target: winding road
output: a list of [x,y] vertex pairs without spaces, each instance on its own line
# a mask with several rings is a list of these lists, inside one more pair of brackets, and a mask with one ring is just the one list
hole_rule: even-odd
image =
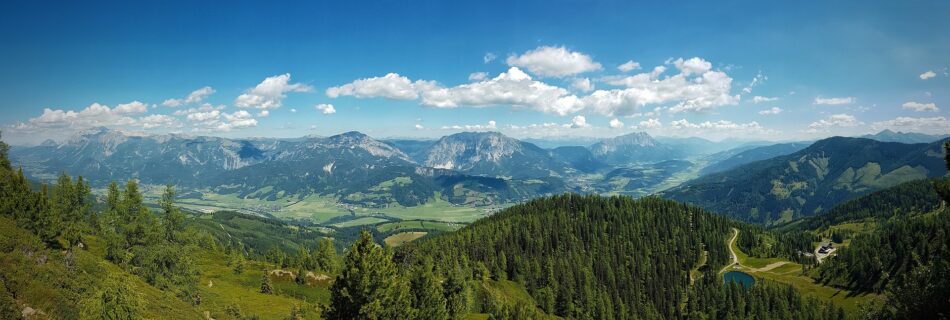
[[739,265],[738,257],[736,253],[733,249],[733,245],[737,239],[739,232],[739,230],[735,228],[732,228],[733,234],[732,238],[727,242],[727,248],[729,249],[732,259],[732,263],[723,267],[719,273],[723,273],[730,267],[734,265]]
[[734,244],[737,239],[739,232],[739,230],[735,228],[732,228],[733,234],[732,238],[728,241],[727,246],[729,250],[732,257],[732,263],[723,267],[720,273],[724,273],[729,267],[736,266],[746,269],[746,271],[755,272],[764,272],[769,271],[782,266],[789,263],[789,261],[780,261],[769,264],[761,268],[754,268],[742,265],[739,261],[738,256],[734,249]]

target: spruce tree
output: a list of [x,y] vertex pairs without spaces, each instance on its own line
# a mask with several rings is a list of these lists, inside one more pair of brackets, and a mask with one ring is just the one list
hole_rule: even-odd
[[323,315],[329,319],[404,319],[410,310],[410,299],[406,282],[400,277],[392,260],[391,254],[378,247],[368,232],[362,231],[359,238],[351,247],[344,258],[343,269],[331,288],[330,306]]
[[430,266],[427,264],[418,268],[413,274],[410,284],[411,291],[413,294],[412,306],[416,313],[416,319],[425,320],[439,320],[448,319],[449,315],[446,309],[446,300],[439,283],[435,280]]
[[174,198],[176,194],[173,185],[166,185],[164,192],[160,201],[160,205],[163,209],[162,222],[165,240],[171,242],[180,242],[179,234],[184,228],[184,223],[185,217],[174,204]]
[[274,292],[269,277],[269,271],[265,269],[264,268],[261,282],[260,293],[267,294],[273,294]]

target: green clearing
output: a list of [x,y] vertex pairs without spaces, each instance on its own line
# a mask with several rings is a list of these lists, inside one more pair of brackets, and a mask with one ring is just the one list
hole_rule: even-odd
[[415,240],[424,236],[428,233],[426,232],[402,232],[390,236],[384,239],[384,243],[388,246],[393,247],[399,246],[408,242]]
[[239,275],[234,273],[232,269],[224,264],[228,259],[223,253],[205,252],[196,260],[202,271],[199,281],[199,290],[203,299],[202,306],[211,312],[212,317],[220,317],[230,305],[234,305],[241,309],[245,316],[254,315],[266,319],[282,319],[288,316],[292,307],[300,307],[304,312],[304,319],[319,319],[319,305],[329,303],[328,280],[317,281],[311,277],[306,287],[297,285],[290,276],[271,276],[271,281],[278,294],[261,294],[259,290],[264,269],[274,267],[257,261],[247,260],[244,272]]
[[346,228],[351,227],[368,225],[375,224],[388,221],[387,219],[378,217],[363,217],[355,219],[346,221],[334,224],[331,225],[338,228]]
[[377,231],[384,233],[392,231],[395,232],[404,229],[420,229],[440,231],[448,232],[457,230],[464,226],[464,224],[445,222],[438,222],[415,220],[407,220],[381,224],[376,226]]
[[[730,248],[739,260],[739,266],[733,266],[729,270],[741,271],[749,274],[757,278],[762,278],[790,285],[796,289],[802,294],[826,301],[830,301],[850,313],[857,312],[860,305],[868,301],[874,301],[882,304],[882,297],[874,294],[854,294],[849,291],[819,284],[807,275],[803,274],[803,266],[780,258],[759,258],[749,257],[738,248],[734,240],[729,243]],[[776,267],[769,264],[785,263]]]

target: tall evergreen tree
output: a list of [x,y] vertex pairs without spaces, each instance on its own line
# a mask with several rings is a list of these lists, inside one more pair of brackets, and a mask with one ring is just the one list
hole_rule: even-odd
[[159,203],[163,210],[162,221],[163,232],[165,240],[171,242],[180,242],[180,234],[184,229],[185,216],[174,204],[174,198],[176,194],[174,187],[171,185],[166,185],[161,199]]
[[413,295],[412,304],[413,308],[416,312],[415,319],[424,320],[441,320],[448,319],[449,315],[446,309],[446,300],[441,287],[434,277],[429,264],[424,264],[415,270],[410,281],[410,288]]
[[386,252],[374,243],[371,235],[366,231],[362,231],[359,238],[351,247],[344,258],[343,268],[331,288],[331,303],[323,315],[329,319],[404,319],[406,314],[410,309],[410,301],[407,284],[398,274],[396,267],[392,260],[391,254]]

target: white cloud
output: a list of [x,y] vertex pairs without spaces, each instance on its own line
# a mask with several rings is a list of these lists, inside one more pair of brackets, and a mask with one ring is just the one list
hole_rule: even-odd
[[902,105],[902,108],[906,109],[910,109],[914,110],[918,112],[929,111],[937,112],[939,109],[935,103],[927,103],[911,102],[907,102]]
[[[458,130],[475,131],[479,131],[494,130],[497,128],[495,120],[490,120],[487,124],[483,125],[482,124],[470,125],[462,125],[442,126],[441,129],[444,130]],[[421,127],[421,124],[416,126]]]
[[705,121],[701,123],[692,123],[685,119],[673,121],[670,124],[671,128],[681,131],[688,131],[694,134],[701,134],[708,131],[717,132],[725,132],[749,134],[754,133],[765,134],[774,133],[774,131],[766,129],[757,122],[754,121],[746,123],[736,123],[728,120],[710,121]]
[[570,127],[573,128],[581,128],[590,127],[590,125],[586,122],[586,118],[584,116],[578,115],[573,117],[571,123]]
[[614,129],[618,129],[623,128],[624,124],[623,122],[616,118],[609,120],[609,127]]
[[489,76],[487,72],[474,72],[469,75],[468,78],[469,81],[480,81],[485,79]]
[[854,116],[846,114],[835,114],[824,119],[811,123],[808,128],[807,132],[826,132],[835,127],[854,127],[862,124]]
[[317,104],[314,108],[322,113],[327,115],[336,113],[336,111],[333,105],[331,104]]
[[853,97],[838,97],[828,98],[816,97],[813,104],[820,105],[837,105],[850,104],[857,100]]
[[158,114],[153,114],[141,118],[139,121],[144,129],[166,128],[173,127],[181,127],[181,125],[176,118],[171,116]]
[[518,67],[523,68],[536,75],[547,77],[563,77],[602,69],[600,64],[593,61],[590,56],[579,52],[572,52],[563,47],[558,47],[542,46],[518,56],[510,56],[506,61],[509,66]]
[[238,96],[235,100],[235,106],[241,108],[274,109],[281,107],[283,99],[285,98],[287,93],[294,92],[308,92],[314,90],[310,86],[298,83],[290,83],[290,73],[280,75],[272,76],[265,79],[255,87]]
[[495,60],[498,57],[493,53],[486,53],[483,57],[483,62],[486,64],[491,62]]
[[260,110],[262,111],[258,112],[257,117],[261,117],[261,118],[270,116],[269,115],[269,111],[267,110]]
[[702,74],[706,72],[711,70],[712,64],[705,60],[698,57],[694,57],[686,60],[680,58],[672,62],[677,69],[681,70],[684,75],[698,74]]
[[930,70],[927,71],[919,75],[920,79],[924,80],[932,78],[936,76],[936,74],[934,71]]
[[768,97],[758,96],[754,96],[752,100],[753,100],[753,103],[758,104],[758,103],[769,102],[779,100],[779,98],[777,97]]
[[768,81],[768,77],[764,75],[760,71],[747,86],[742,89],[743,92],[748,94],[752,93],[753,88],[764,83],[767,79]]
[[414,127],[417,130],[422,130],[425,128],[420,124],[415,124]]
[[631,60],[627,61],[616,68],[622,72],[628,72],[634,70],[640,69],[641,67],[640,63]]
[[326,90],[326,95],[331,98],[336,98],[340,96],[353,96],[359,98],[381,97],[390,99],[401,100],[412,100],[418,98],[418,91],[417,86],[421,86],[426,85],[422,82],[418,81],[414,83],[406,77],[400,75],[395,73],[390,73],[382,77],[375,77],[356,80],[350,83],[337,87],[331,87]]
[[[231,113],[222,112],[223,106],[215,107],[205,103],[201,108],[185,110],[186,120],[192,124],[192,131],[209,132],[226,132],[235,129],[240,129],[253,127],[257,126],[258,121],[252,117],[251,113],[245,110],[241,110]],[[267,116],[263,113],[268,110],[262,110],[258,116]]]
[[638,126],[636,127],[639,129],[654,129],[662,127],[662,123],[658,119],[652,118],[642,121],[640,121]]
[[148,110],[148,105],[138,101],[134,101],[129,103],[117,105],[112,111],[113,113],[118,114],[130,114],[143,113]]
[[594,86],[590,80],[591,79],[585,78],[580,78],[574,80],[571,85],[574,88],[581,91],[586,92],[592,91],[594,88]]
[[623,116],[635,114],[644,105],[674,103],[668,110],[672,113],[687,111],[696,112],[704,112],[721,106],[738,104],[739,95],[731,95],[732,78],[723,72],[710,70],[712,64],[700,58],[692,58],[687,60],[678,59],[672,63],[680,70],[678,74],[660,79],[659,76],[666,71],[662,66],[655,68],[653,72],[637,74],[627,77],[606,79],[608,84],[627,87],[623,89],[598,90],[583,98],[584,105],[599,113],[610,116],[616,115]]
[[773,115],[781,113],[783,111],[781,108],[777,107],[772,107],[772,108],[759,111],[758,114],[763,115]]
[[950,120],[949,120],[942,116],[937,117],[922,118],[908,117],[900,117],[890,120],[875,122],[872,124],[872,128],[876,131],[887,129],[906,132],[917,132],[931,134],[947,134],[950,127]]
[[104,126],[127,126],[136,124],[136,120],[99,103],[94,103],[79,111],[66,110],[45,108],[40,116],[15,124],[13,128],[23,131],[33,132],[42,131],[49,129],[61,129],[67,131],[76,131],[93,127]]
[[289,110],[291,113],[296,113],[297,111],[297,109],[293,108]]
[[162,105],[168,107],[177,107],[182,105],[199,103],[212,94],[216,92],[214,89],[208,86],[206,86],[193,91],[187,96],[183,99],[168,99],[163,102]]
[[[445,87],[434,81],[415,80],[393,73],[384,76],[357,80],[341,86],[327,89],[327,95],[332,98],[343,96],[353,96],[359,98],[385,98],[403,100],[419,100],[423,106],[442,108],[454,108],[463,106],[482,107],[503,105],[528,108],[547,113],[566,115],[586,109],[607,116],[626,116],[638,113],[641,106],[672,104],[667,110],[672,113],[687,111],[704,112],[721,106],[738,104],[740,96],[731,94],[732,78],[723,72],[710,70],[712,64],[699,58],[692,58],[687,60],[679,59],[675,62],[680,73],[660,79],[666,69],[662,66],[655,67],[652,72],[623,77],[608,77],[603,80],[610,85],[626,87],[619,89],[596,90],[586,96],[580,97],[571,93],[566,89],[536,80],[517,67],[512,67],[495,77],[452,87]],[[586,83],[577,83],[583,89]]]
[[439,86],[431,82],[423,82],[427,84],[419,88],[421,92],[421,103],[426,106],[441,108],[452,108],[462,106],[471,106],[480,107],[496,105],[509,105],[517,107],[528,107],[543,112],[564,115],[578,111],[583,108],[576,96],[568,94],[568,90],[536,81],[516,67],[511,67],[508,71],[500,74],[494,78],[482,81],[447,88]]

